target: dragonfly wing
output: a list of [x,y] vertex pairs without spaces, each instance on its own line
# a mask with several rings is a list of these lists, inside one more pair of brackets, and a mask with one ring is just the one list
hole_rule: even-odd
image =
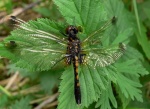
[[93,66],[94,64],[94,67],[101,66],[99,67],[104,67],[109,65],[113,63],[122,56],[126,48],[126,46],[122,43],[118,44],[120,45],[114,46],[113,46],[105,48],[90,48],[92,49],[86,51],[89,51],[87,55],[87,57],[85,61],[86,63]]
[[[23,60],[29,64],[32,64],[30,65],[37,67],[34,69],[39,70],[46,70],[50,69],[55,65],[59,63],[59,61],[63,61],[61,59],[65,57],[66,54],[65,53],[66,48],[61,46],[59,45],[61,44],[53,44],[53,45],[51,44],[47,45],[49,44],[41,45],[40,43],[36,45],[34,44],[36,43],[26,43],[22,41],[23,42],[16,40],[15,41],[15,45],[11,40],[11,44],[10,41],[8,46],[8,42],[4,42],[7,49],[10,53],[14,55],[17,60]],[[12,36],[11,38],[13,38]]]
[[[107,28],[110,27],[110,25],[112,25],[116,23],[117,18],[115,16],[106,22],[103,26],[86,37],[88,37],[83,40],[83,43],[85,43],[85,42],[90,42],[91,41],[91,39],[93,39],[96,38],[98,36],[94,37],[96,34],[102,34]],[[100,38],[103,36],[99,37]],[[95,40],[96,42],[98,42]],[[100,35],[99,36],[100,36]],[[94,37],[94,38],[93,38]]]
[[65,55],[67,43],[62,37],[62,36],[51,34],[50,31],[54,31],[51,33],[54,33],[60,31],[48,24],[52,24],[51,23],[50,21],[46,19],[35,21],[25,22],[19,19],[13,18],[11,18],[15,21],[21,23],[16,25],[18,28],[15,30],[11,32],[11,36],[7,37],[4,41],[4,43],[7,49],[10,52],[15,56],[16,56],[16,59],[19,60],[21,59],[32,65],[36,67],[36,70],[47,70],[54,66],[60,59],[65,57]]
[[[21,35],[24,34],[27,36],[33,37],[35,38],[44,39],[50,41],[54,41],[60,43],[64,44],[63,43],[67,44],[66,43],[65,39],[64,41],[64,36],[60,35],[61,33],[58,35],[54,35],[57,34],[58,34],[60,30],[57,28],[59,28],[57,24],[53,22],[48,19],[41,19],[43,18],[36,20],[38,21],[32,21],[26,22],[22,20],[15,17],[16,16],[11,16],[10,19],[20,32],[18,32],[18,34],[20,33]],[[52,34],[53,33],[55,34]]]

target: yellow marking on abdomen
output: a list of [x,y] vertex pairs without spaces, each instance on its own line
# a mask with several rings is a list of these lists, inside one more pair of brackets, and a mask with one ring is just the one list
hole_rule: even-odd
[[76,79],[79,80],[79,76],[77,74]]
[[75,64],[76,67],[78,67],[78,61],[76,61]]
[[78,57],[76,55],[75,57],[75,61],[78,61]]
[[78,73],[78,68],[76,68],[76,73]]
[[75,66],[76,70],[75,68],[77,74],[78,72],[78,58],[79,57],[75,56]]

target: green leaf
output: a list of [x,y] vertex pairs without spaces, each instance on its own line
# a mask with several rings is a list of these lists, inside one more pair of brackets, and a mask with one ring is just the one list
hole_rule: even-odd
[[0,108],[2,108],[6,107],[7,103],[9,100],[7,96],[5,95],[0,95],[0,100],[1,98],[0,103]]
[[[73,70],[72,66],[69,67],[67,67],[61,78],[62,80],[60,84],[59,91],[61,92],[59,98],[59,102],[58,109],[65,108],[72,109],[76,109],[80,108],[82,109],[84,106],[87,107],[94,101],[98,100],[99,97],[101,93],[101,90],[106,88],[105,87],[108,85],[108,81],[104,73],[96,70],[96,69],[91,68],[90,66],[81,66],[80,70],[79,70],[80,72],[79,77],[80,75],[81,90],[82,102],[81,106],[78,106],[75,101],[74,92],[74,85]],[[68,103],[69,101],[69,105]]]
[[143,101],[141,91],[139,88],[142,87],[142,86],[139,81],[140,74],[141,75],[143,76],[148,74],[150,73],[146,71],[146,69],[142,66],[141,61],[135,59],[135,55],[138,59],[143,59],[142,55],[135,49],[131,47],[128,47],[126,52],[121,63],[115,63],[116,71],[114,72],[117,72],[116,81],[115,83],[117,84],[116,87],[123,104],[123,108],[126,108],[127,105],[131,99],[133,100],[137,99],[136,100],[141,102]]
[[7,11],[7,13],[11,13],[14,6],[14,2],[13,4],[12,0],[6,0],[4,1],[0,1],[0,8],[3,10]]
[[[69,24],[73,24],[74,23],[73,20],[75,20],[75,22],[77,25],[81,25],[84,29],[85,33],[89,34],[90,33],[96,30],[96,29],[101,27],[102,25],[102,21],[106,21],[107,16],[106,14],[106,10],[105,12],[104,6],[102,2],[102,0],[79,0],[81,1],[77,0],[54,0],[55,4],[59,7],[59,9],[64,17],[67,21]],[[114,16],[109,17],[111,18]]]
[[[126,98],[130,98],[128,97],[132,98],[133,101],[134,99],[134,97],[138,100],[142,102],[143,100],[142,99],[141,92],[138,88],[143,86],[139,83],[136,82],[138,81],[133,81],[124,76],[120,74],[118,74],[117,81],[118,85],[120,88],[120,89],[125,96]],[[122,81],[128,81],[126,82],[122,83],[124,82]]]
[[11,109],[21,109],[19,108],[24,109],[31,109],[33,108],[29,105],[30,99],[29,97],[24,97],[26,98],[23,98],[18,101],[16,101],[12,106],[11,104]]
[[[105,20],[106,15],[103,4],[102,2],[94,0],[81,1],[71,0],[69,2],[67,1],[60,1],[58,0],[54,2],[58,5],[63,15],[70,24],[72,23],[72,20],[75,16],[75,21],[76,21],[78,25],[80,25],[85,29],[84,31],[87,35],[100,27],[101,25],[100,23]],[[116,79],[116,75],[113,71],[113,73],[109,74],[111,70],[109,68],[108,70],[100,68],[96,68],[94,69],[89,66],[81,66],[80,77],[82,101],[82,106],[88,107],[93,101],[97,101],[100,96],[101,92],[106,88],[108,84],[108,80],[106,79],[108,78],[111,80]],[[68,91],[69,94],[64,95],[65,92],[66,94],[66,90],[63,90],[62,86],[63,87],[67,81],[67,77],[70,78],[66,75],[67,76],[62,76],[62,84],[60,84],[60,91],[61,93],[59,101],[61,106],[57,108],[59,109],[64,108],[70,108],[72,104],[67,104],[68,102],[74,102],[69,100],[71,99],[67,99],[66,102],[61,102],[64,101],[60,98],[64,98],[71,94],[73,93],[73,88],[72,90],[70,89],[70,94]],[[115,42],[114,40],[114,44],[118,43],[126,39],[130,32],[128,32],[126,31],[123,36],[123,38],[120,38],[120,34],[117,38]],[[127,24],[126,27],[122,27],[120,24],[121,27],[120,33],[121,35],[124,29],[125,31],[127,27]],[[98,10],[102,10],[96,14],[94,13],[98,11]],[[121,16],[120,12],[119,15],[116,17]],[[114,106],[116,107],[116,105],[114,102]],[[110,17],[110,18],[115,15],[115,14]],[[71,82],[70,84],[70,88],[71,88]],[[75,97],[72,95],[71,95],[71,97]],[[68,86],[69,88],[69,84],[68,82]],[[67,107],[62,107],[65,106],[66,106],[67,105]],[[90,63],[93,64],[94,66],[94,63]],[[87,18],[89,18],[89,19],[85,19]],[[106,43],[104,42],[103,42],[104,44]],[[66,71],[64,74],[65,75]],[[76,108],[78,107],[73,107]],[[68,9],[69,7],[69,11]]]
[[[59,0],[55,1],[55,3],[59,8],[62,14],[65,18],[69,24],[72,24],[74,17],[77,25],[81,25],[84,29],[84,34],[88,35],[99,28],[103,23],[103,21],[106,21],[107,17],[106,13],[109,13],[107,18],[112,18],[112,16],[117,16],[118,20],[116,25],[109,28],[104,34],[102,38],[102,43],[107,46],[111,44],[117,44],[126,40],[128,43],[129,36],[133,34],[133,30],[130,24],[127,19],[125,19],[128,15],[126,10],[125,10],[122,2],[121,1],[113,0],[109,0],[104,2],[100,1],[92,0],[80,1],[74,0],[64,1]],[[114,82],[115,84],[119,85],[120,89],[119,92],[121,92],[125,95],[126,99],[130,98],[130,96],[133,100],[135,96],[139,101],[143,101],[142,100],[140,93],[141,91],[137,88],[141,87],[141,84],[137,81],[139,77],[140,71],[144,71],[143,75],[148,74],[148,72],[143,68],[141,64],[138,60],[138,58],[141,58],[141,54],[138,56],[136,58],[134,54],[140,54],[135,50],[132,51],[130,48],[126,57],[127,58],[124,57],[125,60],[121,61],[121,63],[123,65],[115,64],[115,69],[113,65],[105,68],[97,68],[93,69],[88,66],[81,66],[80,75],[81,90],[82,100],[82,106],[88,107],[93,101],[97,101],[100,96],[105,96],[109,93],[103,93],[104,95],[101,95],[101,92],[106,90],[104,89],[106,88],[101,86],[105,85],[107,88],[108,83],[108,79]],[[60,85],[60,91],[61,93],[59,99],[59,105],[58,109],[61,109],[66,108],[70,109],[75,108],[73,109],[79,108],[75,104],[71,105],[73,101],[70,100],[74,100],[73,95],[72,96],[73,91],[72,87],[73,83],[66,78],[68,78],[72,77],[72,81],[73,81],[73,77],[67,73],[65,71],[61,79],[63,79]],[[106,79],[101,82],[107,81],[107,82],[103,84],[102,83],[97,81],[101,80],[102,79],[95,79],[95,77],[99,77],[100,76],[100,72],[104,78]],[[130,83],[129,88],[124,85],[121,87],[121,85],[125,82],[121,80],[124,80]],[[108,98],[115,99],[114,98],[112,94],[114,93],[110,91],[110,96],[109,94]],[[102,105],[107,108],[111,108],[109,104]],[[71,97],[73,99],[66,99],[65,103],[64,101],[67,96]],[[130,92],[130,88],[134,90],[135,90],[136,93]],[[112,102],[114,107],[117,107],[116,102]],[[133,82],[130,77],[131,75],[132,77],[136,76],[137,77],[133,79]],[[125,70],[128,74],[124,75],[124,71],[122,70]],[[132,68],[134,68],[134,72],[130,72]],[[132,67],[136,63],[137,67]],[[97,10],[102,10],[97,13],[96,14]],[[130,61],[126,61],[130,59],[134,59]],[[64,89],[64,87],[67,82],[67,85]],[[105,11],[105,5],[107,9]],[[95,83],[99,82],[99,85]],[[128,69],[127,67],[123,66],[128,66]],[[69,90],[66,89],[69,88]],[[85,18],[90,18],[88,19]],[[89,68],[88,70],[86,69]],[[129,72],[128,70],[129,67]],[[70,102],[69,104],[67,103]]]
[[[126,98],[124,94],[120,91],[118,91],[119,96],[121,100],[120,103],[120,105],[121,109],[124,108],[122,109],[126,109],[126,108],[129,104],[131,100],[131,98]],[[120,89],[115,89],[118,90]]]
[[58,79],[59,81],[59,76],[57,76],[61,74],[60,73],[56,73],[59,71],[55,72],[57,71],[53,71],[49,70],[51,71],[40,72],[39,75],[41,88],[47,93],[50,93],[51,94],[53,90],[51,90],[55,87],[53,86],[57,86],[59,82]]
[[110,86],[108,86],[106,91],[105,89],[102,93],[102,94],[95,107],[98,108],[96,107],[101,107],[101,109],[112,109],[110,105],[111,105],[110,102],[111,102],[114,108],[117,108],[117,102],[112,90],[111,84],[108,85]]
[[133,0],[133,4],[136,18],[137,28],[135,28],[135,33],[138,41],[142,48],[145,53],[145,55],[146,55],[149,60],[150,58],[150,49],[149,51],[150,46],[146,33],[146,29],[143,24],[141,24],[137,9],[137,7],[136,0]]
[[[141,18],[142,22],[146,23],[146,20],[149,20],[150,22],[150,13],[149,9],[150,1],[146,0],[148,1],[145,1],[139,4],[137,4],[138,11],[139,13],[139,17]],[[146,26],[149,26],[149,24],[146,24]]]
[[59,102],[58,109],[79,109],[79,108],[75,101],[74,94],[74,90],[73,86],[74,88],[74,82],[73,84],[74,79],[73,76],[74,76],[72,72],[73,72],[73,70],[72,66],[69,66],[63,73],[61,77],[62,80],[60,84],[59,89],[60,94],[58,100]]
[[[112,16],[116,16],[117,19],[116,24],[110,27],[108,27],[110,28],[105,31],[107,31],[107,35],[106,33],[105,37],[109,38],[110,42],[110,43],[115,44],[122,42],[125,42],[125,40],[127,44],[129,38],[133,33],[133,29],[130,22],[129,21],[127,15],[128,17],[128,13],[127,11],[124,7],[124,5],[122,1],[114,0],[107,0],[105,1],[104,2],[106,10],[106,11],[108,18],[111,18]],[[102,43],[104,41],[105,43],[106,38],[102,39]]]

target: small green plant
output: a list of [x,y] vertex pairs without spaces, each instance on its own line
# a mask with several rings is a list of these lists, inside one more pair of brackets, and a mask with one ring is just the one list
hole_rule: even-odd
[[6,0],[4,1],[0,1],[0,7],[2,10],[6,10],[8,14],[9,13],[12,12],[13,7],[14,5],[11,0]]
[[[109,50],[106,54],[113,54],[117,49],[113,50],[116,46],[113,49],[113,45],[117,45],[122,42],[126,44],[127,47],[122,57],[113,64],[106,67],[98,67],[94,68],[94,64],[97,60],[93,58],[93,61],[91,61],[93,68],[87,65],[81,65],[79,68],[79,78],[81,86],[82,102],[80,106],[76,104],[74,97],[74,83],[73,66],[68,66],[63,68],[64,63],[60,63],[61,66],[54,66],[54,67],[58,67],[62,70],[54,71],[53,65],[57,62],[63,58],[59,50],[64,49],[64,46],[60,46],[57,41],[56,43],[55,39],[59,38],[61,44],[65,43],[63,39],[64,37],[59,31],[64,31],[65,25],[45,19],[41,18],[34,21],[25,22],[18,20],[22,25],[17,25],[19,28],[11,32],[11,35],[4,40],[4,41],[0,43],[0,55],[9,58],[17,66],[23,68],[29,69],[33,71],[40,71],[38,72],[49,70],[49,73],[54,74],[52,73],[64,72],[61,76],[61,82],[59,88],[60,94],[58,100],[58,109],[80,109],[91,108],[109,109],[116,108],[120,107],[125,108],[131,100],[135,100],[142,102],[142,97],[140,88],[142,87],[139,81],[139,77],[148,74],[148,73],[142,65],[143,56],[134,48],[128,44],[131,40],[130,36],[132,35],[134,31],[132,26],[127,18],[128,12],[125,10],[122,2],[118,0],[55,0],[54,3],[58,6],[61,13],[68,24],[73,24],[73,21],[75,21],[75,25],[79,25],[83,27],[83,32],[78,34],[79,38],[83,40],[92,33],[97,30],[101,27],[110,19],[114,16],[116,16],[117,20],[116,24],[109,27],[102,34],[100,33],[95,35],[94,38],[98,39],[101,44],[100,44],[95,47],[103,47],[102,51],[103,50]],[[25,101],[29,101],[29,98],[22,98],[19,104],[18,102],[11,107],[16,107],[16,105],[25,105]],[[121,100],[122,104],[123,105],[119,105],[117,97]],[[30,109],[30,106],[26,105],[26,108]],[[54,47],[56,53],[49,53],[54,51]],[[60,37],[52,36],[54,34]],[[88,49],[93,46],[88,46],[87,50]],[[113,95],[117,92],[117,96]],[[4,97],[4,101],[8,100]],[[88,44],[92,44],[90,41]],[[99,60],[100,56],[97,56]],[[55,80],[57,77],[54,76]]]

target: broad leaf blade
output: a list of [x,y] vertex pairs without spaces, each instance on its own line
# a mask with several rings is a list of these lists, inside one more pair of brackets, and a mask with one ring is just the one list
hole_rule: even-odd
[[78,106],[75,101],[74,92],[74,80],[73,75],[74,77],[73,73],[73,69],[72,66],[68,66],[70,67],[67,67],[65,71],[63,73],[61,77],[62,80],[60,84],[59,89],[60,95],[58,99],[59,101],[58,109],[65,109],[63,108],[70,109],[78,109]]
[[117,108],[117,102],[113,93],[112,88],[110,83],[109,86],[108,85],[106,92],[105,89],[102,93],[102,94],[95,107],[98,108],[96,107],[101,107],[101,109],[111,109],[110,102],[112,103],[113,107]]
[[85,33],[88,34],[100,27],[102,26],[101,22],[104,21],[106,21],[106,13],[102,0],[79,0],[81,1],[77,0],[56,0],[54,1],[56,5],[58,5],[59,8],[62,14],[69,24],[73,24],[73,20],[75,20],[75,24],[80,25],[84,28]]

